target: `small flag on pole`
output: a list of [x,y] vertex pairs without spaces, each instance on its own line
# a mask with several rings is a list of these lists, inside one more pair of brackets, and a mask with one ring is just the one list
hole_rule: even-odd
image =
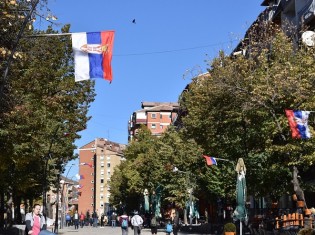
[[77,174],[75,175],[78,180],[84,179],[84,176],[79,174]]
[[83,187],[83,185],[76,185],[74,186],[78,189],[82,189]]
[[205,155],[202,156],[206,159],[207,166],[208,165],[209,166],[213,165],[217,165],[217,163],[216,158]]
[[103,78],[111,82],[112,80],[112,70],[111,65],[113,46],[114,35],[114,31],[101,31],[103,32],[77,33],[72,33],[72,45],[74,53],[75,73],[75,81],[79,81],[86,80],[93,78]]
[[288,119],[289,124],[292,134],[292,138],[296,138],[307,139],[311,137],[308,126],[308,119],[310,112],[308,111],[289,110],[285,110],[286,115]]
[[80,165],[89,165],[87,166],[92,167],[92,164],[90,163],[82,162],[84,163],[80,163]]

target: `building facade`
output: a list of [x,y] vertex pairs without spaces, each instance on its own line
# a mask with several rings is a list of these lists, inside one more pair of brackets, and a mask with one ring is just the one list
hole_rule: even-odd
[[139,127],[143,125],[147,126],[151,133],[156,136],[160,136],[175,119],[177,115],[179,107],[179,104],[174,102],[142,102],[141,107],[143,108],[136,111],[132,114],[128,123],[128,141],[131,141],[137,134]]
[[294,26],[298,30],[304,27],[308,28],[308,30],[314,30],[315,22],[315,0],[264,0],[261,5],[267,7],[268,14],[266,16],[266,20],[274,22],[282,26],[283,29],[286,29],[286,27]]
[[116,166],[120,164],[124,159],[122,152],[126,146],[123,144],[116,143],[103,138],[97,138],[79,149],[79,157],[80,161],[79,166],[79,173],[80,177],[79,186],[79,192],[80,196],[78,200],[78,205],[79,213],[83,212],[85,214],[88,210],[91,214],[95,211],[99,215],[103,213],[108,213],[111,209],[109,204],[110,190],[110,180]]

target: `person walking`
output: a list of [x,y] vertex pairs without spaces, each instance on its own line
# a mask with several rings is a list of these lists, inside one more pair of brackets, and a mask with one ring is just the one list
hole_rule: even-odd
[[103,227],[104,227],[104,216],[105,216],[103,212],[101,215],[100,222],[100,226]]
[[116,219],[117,217],[114,211],[111,216],[111,222],[112,228],[116,227]]
[[141,230],[143,222],[143,220],[141,216],[139,216],[137,210],[136,212],[135,210],[134,215],[131,220],[131,223],[133,227],[134,231],[134,235],[139,235],[141,234]]
[[180,223],[179,222],[179,216],[177,211],[173,212],[176,214],[174,215],[176,216],[172,217],[173,231],[173,235],[177,235],[179,230]]
[[122,235],[128,235],[129,219],[129,218],[126,212],[124,212],[123,215],[120,216],[119,221],[119,222],[121,226],[122,231]]
[[93,227],[96,227],[97,229],[98,223],[98,215],[96,211],[94,211],[92,215],[93,221]]
[[46,220],[45,217],[40,214],[41,207],[39,204],[35,204],[33,207],[33,208],[32,212],[26,214],[25,219],[25,234],[28,235],[39,235],[40,231],[42,230],[46,230],[47,228]]
[[73,217],[74,219],[74,225],[75,229],[78,229],[79,227],[79,215],[77,211],[78,210],[76,210]]
[[150,224],[151,232],[152,235],[156,235],[157,233],[157,220],[154,214],[151,216]]
[[65,217],[66,221],[66,227],[69,227],[71,222],[71,217],[69,213],[67,213]]
[[84,227],[85,219],[85,214],[84,216],[83,212],[81,212],[80,217],[80,225],[82,229]]

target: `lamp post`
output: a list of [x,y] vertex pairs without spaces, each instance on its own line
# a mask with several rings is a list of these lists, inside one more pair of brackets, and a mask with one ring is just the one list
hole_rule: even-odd
[[[185,178],[186,186],[187,193],[189,193],[189,201],[190,209],[189,222],[190,226],[192,223],[193,211],[192,213],[193,194],[194,188],[192,184],[189,175],[190,177],[190,172],[180,171],[176,166],[173,168],[173,172],[178,173],[176,172],[185,174]],[[184,224],[188,224],[187,221],[187,211],[185,207],[184,212]]]
[[60,227],[63,228],[64,224],[65,214],[65,199],[64,194],[65,188],[64,188],[67,182],[66,181],[70,171],[72,167],[76,165],[76,164],[72,163],[74,164],[71,164],[68,170],[64,180],[61,180],[60,183],[62,184],[61,197],[61,207],[62,205],[61,212],[61,218],[60,223],[61,223]]
[[60,182],[61,184],[63,180],[60,180],[60,174],[58,174],[57,181],[58,182],[57,187],[56,203],[56,213],[55,222],[54,233],[58,234],[58,224],[59,214],[58,216],[59,208],[59,198],[60,186]]

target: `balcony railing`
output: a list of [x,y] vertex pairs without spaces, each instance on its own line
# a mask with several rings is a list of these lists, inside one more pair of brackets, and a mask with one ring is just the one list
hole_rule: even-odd
[[310,22],[310,21],[314,19],[315,15],[315,0],[309,0],[305,5],[305,7],[301,9],[298,13],[298,18],[300,22],[306,24]]

